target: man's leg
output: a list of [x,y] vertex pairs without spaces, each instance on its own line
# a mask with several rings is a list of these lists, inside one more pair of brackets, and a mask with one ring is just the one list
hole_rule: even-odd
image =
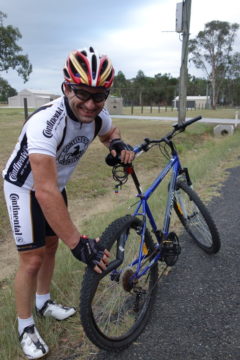
[[32,250],[19,252],[19,267],[16,274],[15,281],[16,310],[18,317],[22,319],[29,318],[32,314],[33,301],[36,290],[38,273],[43,261],[45,250],[44,246],[40,248]]
[[42,264],[37,277],[37,294],[42,295],[50,293],[50,287],[55,265],[55,255],[57,250],[58,244],[58,240],[57,236],[50,236],[46,237],[46,243],[44,256]]
[[37,311],[40,315],[53,317],[58,320],[63,320],[68,318],[76,313],[76,309],[72,307],[63,306],[58,304],[51,300],[50,292],[51,280],[53,275],[55,262],[55,255],[57,250],[58,244],[58,239],[55,235],[46,237],[46,242],[44,258],[40,269],[38,273],[37,282],[36,301],[36,305]]
[[33,300],[36,289],[38,272],[41,266],[44,256],[45,251],[44,246],[38,249],[21,252],[19,252],[19,267],[16,275],[15,284],[16,307],[18,318],[18,323],[19,339],[24,353],[28,358],[35,359],[41,358],[47,354],[49,350],[48,347],[36,329],[32,314]]

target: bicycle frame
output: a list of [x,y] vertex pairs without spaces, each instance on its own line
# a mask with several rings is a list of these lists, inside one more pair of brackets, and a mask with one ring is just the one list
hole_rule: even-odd
[[[137,270],[135,274],[134,273],[134,278],[139,278],[143,275],[160,259],[162,255],[160,246],[163,239],[167,239],[169,234],[169,230],[173,205],[174,197],[176,186],[178,176],[184,172],[187,172],[187,168],[183,170],[177,152],[174,153],[168,163],[155,179],[148,189],[143,193],[140,188],[138,180],[133,167],[128,171],[131,175],[136,187],[138,191],[138,195],[137,195],[140,199],[137,205],[135,210],[132,215],[135,216],[143,216],[143,226],[141,232],[141,241],[139,249],[139,253],[138,258],[130,265],[132,266],[137,264]],[[169,188],[167,202],[165,210],[163,226],[160,232],[158,229],[150,208],[148,202],[148,200],[161,183],[166,176],[172,169],[172,172],[169,184]],[[146,227],[146,221],[148,217],[152,230],[156,237],[158,242],[157,253],[153,258],[151,262],[140,272],[142,262],[146,257],[143,253],[143,249],[144,239]]]
[[[173,204],[174,193],[176,185],[176,179],[179,174],[181,167],[179,159],[176,154],[169,162],[166,166],[160,173],[155,180],[145,192],[144,194],[140,194],[137,196],[141,198],[136,209],[133,214],[133,216],[141,215],[145,217],[147,216],[152,227],[153,232],[157,235],[157,227],[149,206],[147,201],[160,184],[165,177],[171,169],[173,170],[171,177],[167,205],[165,211],[164,221],[163,226],[162,233],[163,237],[167,237],[170,223],[171,216],[171,212]],[[142,213],[139,212],[139,210],[142,206]],[[157,236],[158,241],[162,240]]]

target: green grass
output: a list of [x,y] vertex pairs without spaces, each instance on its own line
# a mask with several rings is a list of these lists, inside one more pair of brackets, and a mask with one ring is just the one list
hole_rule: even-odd
[[[136,201],[135,194],[130,179],[118,194],[114,194],[113,188],[114,184],[111,174],[111,169],[105,165],[104,160],[107,150],[96,140],[82,160],[68,186],[68,194],[71,214],[75,222],[82,232],[97,237],[111,221],[120,216],[133,211],[127,207]],[[194,187],[206,201],[219,194],[221,184],[226,177],[226,167],[237,166],[240,147],[240,134],[238,129],[232,136],[217,139],[212,136],[214,126],[201,123],[192,126],[175,138],[179,149],[183,165],[189,167],[191,176],[194,181]],[[86,338],[81,327],[78,315],[62,323],[54,321],[37,319],[37,324],[42,335],[46,340],[54,355],[50,355],[48,359],[56,359],[57,355],[66,356],[79,351],[79,359],[87,359],[89,352],[97,352],[97,350]],[[79,306],[79,291],[84,269],[84,265],[75,260],[65,245],[61,244],[58,253],[52,288],[53,295],[59,302]],[[1,309],[0,332],[1,360],[22,359],[17,340],[13,290],[12,290],[11,277],[0,283],[0,303]],[[144,121],[121,119],[113,122],[121,128],[123,139],[132,144],[141,143],[145,137],[160,137],[170,130],[171,124],[166,122]],[[0,157],[1,168],[3,167],[12,149],[23,123],[24,116],[20,109],[12,109],[12,111],[0,108],[0,139],[2,146]],[[166,161],[156,148],[136,159],[135,168],[143,187],[146,188],[157,173],[164,165]],[[0,195],[0,241],[4,240],[9,230],[9,224],[1,190]],[[154,201],[150,202],[154,213],[159,213],[159,201]],[[160,200],[164,202],[164,194],[160,194]]]

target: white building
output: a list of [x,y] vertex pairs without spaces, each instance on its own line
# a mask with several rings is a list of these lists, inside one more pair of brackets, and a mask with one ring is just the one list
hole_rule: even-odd
[[16,96],[10,97],[8,99],[8,104],[9,106],[18,107],[23,107],[24,105],[24,98],[27,99],[27,106],[31,108],[37,108],[45,104],[54,99],[58,98],[61,95],[54,94],[49,91],[45,90],[41,90],[23,89]]
[[[206,96],[187,96],[187,99],[186,108],[189,108],[204,109],[208,107],[210,103],[210,98]],[[173,101],[173,106],[174,108],[178,108],[179,100],[179,96],[177,96]]]

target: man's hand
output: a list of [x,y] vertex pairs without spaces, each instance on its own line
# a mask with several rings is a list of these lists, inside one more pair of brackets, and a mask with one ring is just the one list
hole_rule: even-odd
[[110,143],[109,150],[113,157],[120,156],[121,162],[125,164],[131,163],[133,160],[135,156],[135,154],[132,150],[132,148],[130,145],[126,144],[119,138],[115,139],[113,139]]
[[99,238],[95,239],[88,238],[87,236],[81,236],[79,242],[75,248],[71,250],[73,255],[79,260],[85,263],[92,268],[98,273],[102,273],[102,270],[105,270],[109,262],[109,259],[110,255],[109,251],[102,246],[99,242],[100,240]]

